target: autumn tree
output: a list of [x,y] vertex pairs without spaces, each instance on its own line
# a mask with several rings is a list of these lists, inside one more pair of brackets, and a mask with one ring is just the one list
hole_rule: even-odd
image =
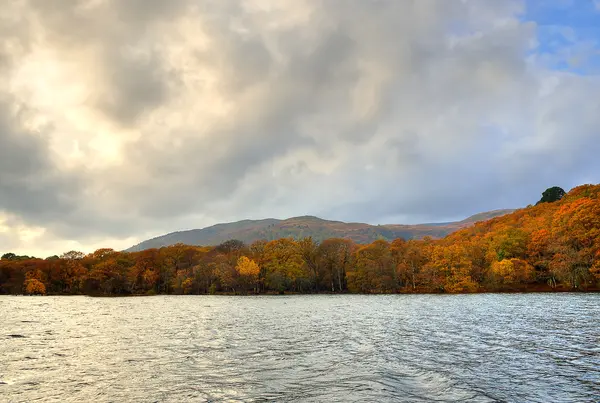
[[512,259],[504,259],[501,261],[497,261],[492,264],[492,272],[498,284],[514,285],[515,284],[526,284],[534,278],[534,269],[529,263],[523,260],[514,258]]
[[25,294],[32,295],[45,295],[46,293],[46,288],[44,284],[40,281],[39,280],[34,278],[30,278],[25,281],[23,286],[24,292]]
[[318,290],[318,244],[310,237],[305,237],[297,242],[299,252],[303,260],[306,267],[311,273],[311,281],[314,292]]
[[549,265],[550,271],[560,279],[565,281],[572,288],[585,287],[590,279],[590,269],[594,263],[594,258],[600,244],[600,204],[597,199],[585,198],[580,198],[562,206],[555,214],[552,225],[553,239],[550,247],[553,253],[553,257]]
[[241,256],[238,260],[236,267],[236,270],[241,278],[242,287],[251,288],[256,292],[257,288],[258,278],[260,269],[256,262],[252,260],[245,256]]
[[427,267],[431,274],[432,284],[435,287],[446,292],[454,293],[461,292],[475,292],[478,288],[478,284],[471,278],[472,263],[468,257],[468,254],[464,244],[455,243],[448,245],[440,245],[433,248]]
[[226,291],[232,291],[234,294],[239,288],[239,274],[235,268],[235,266],[232,266],[225,256],[219,255],[215,262],[212,263],[216,275],[222,288]]
[[494,254],[498,261],[505,259],[518,258],[522,258],[526,256],[528,241],[528,235],[526,231],[518,228],[507,228],[494,235],[491,244]]
[[61,292],[68,294],[78,293],[80,290],[80,286],[82,281],[87,274],[87,271],[82,262],[85,255],[81,252],[71,251],[62,255],[60,260],[61,264],[60,282],[62,286]]
[[267,273],[266,268],[267,259],[266,246],[268,241],[264,240],[258,240],[252,243],[249,247],[249,256],[256,262],[259,267],[258,286],[258,292],[263,291],[265,286],[265,281]]
[[281,292],[287,290],[298,291],[302,291],[310,288],[309,272],[305,266],[296,241],[292,238],[284,238],[268,242],[265,246],[265,251],[266,261],[265,265],[266,271],[266,285],[273,290]]
[[144,293],[156,291],[155,289],[159,276],[157,264],[159,253],[158,249],[149,249],[136,253],[134,256],[134,264],[128,268],[127,279],[129,286],[129,291],[132,293],[137,293],[142,292]]
[[352,240],[344,239],[334,238],[325,240],[319,245],[316,251],[316,256],[318,271],[317,281],[323,289],[340,292],[346,290],[347,286],[347,275],[352,267],[354,257],[353,257],[356,247]]
[[529,242],[527,248],[527,259],[534,268],[538,279],[542,281],[551,283],[554,287],[556,284],[556,279],[550,277],[549,267],[552,257],[552,253],[550,248],[551,234],[548,229],[543,228],[534,231],[531,233]]
[[355,254],[355,268],[348,273],[348,286],[350,290],[369,293],[386,292],[394,292],[398,287],[396,280],[396,267],[394,265],[389,243],[383,240],[379,240],[367,245],[363,246],[358,249]]
[[392,251],[396,265],[397,278],[402,286],[409,287],[413,291],[415,291],[417,287],[421,283],[420,272],[426,261],[426,257],[424,253],[421,241],[411,240],[407,241],[401,240],[394,240],[391,245]]

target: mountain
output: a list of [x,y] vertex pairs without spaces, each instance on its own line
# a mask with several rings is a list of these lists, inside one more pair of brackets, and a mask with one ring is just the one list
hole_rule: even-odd
[[404,225],[395,224],[387,225],[371,225],[363,223],[348,223],[337,221],[331,221],[312,216],[304,216],[291,218],[283,220],[274,219],[252,220],[244,220],[236,222],[219,224],[201,229],[174,232],[145,241],[128,249],[127,252],[132,252],[172,245],[179,243],[191,245],[217,245],[229,239],[237,239],[247,243],[262,239],[271,240],[288,237],[292,237],[297,239],[310,236],[318,242],[329,238],[348,238],[357,243],[370,243],[378,239],[392,240],[397,238],[412,239],[418,239],[428,236],[435,238],[440,238],[458,230],[472,225],[476,222],[486,220],[513,212],[513,209],[502,209],[477,214],[457,222]]

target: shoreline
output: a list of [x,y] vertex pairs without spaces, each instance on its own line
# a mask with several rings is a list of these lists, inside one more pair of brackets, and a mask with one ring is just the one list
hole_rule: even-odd
[[84,296],[95,298],[121,298],[144,297],[171,296],[207,296],[248,297],[267,296],[271,297],[292,296],[313,296],[324,295],[331,296],[335,295],[340,296],[352,296],[356,295],[367,296],[413,295],[440,295],[450,296],[469,295],[492,294],[563,294],[567,293],[576,294],[589,294],[600,293],[600,288],[576,289],[550,289],[540,288],[529,290],[490,290],[470,292],[458,292],[454,293],[437,291],[407,292],[408,291],[392,292],[354,293],[348,292],[289,292],[279,293],[275,292],[257,293],[238,293],[224,292],[191,294],[171,293],[167,294],[163,293],[141,294],[86,294],[82,293],[72,294],[57,294],[55,293],[43,295],[11,294],[0,294],[0,296],[20,296],[43,297],[61,297]]

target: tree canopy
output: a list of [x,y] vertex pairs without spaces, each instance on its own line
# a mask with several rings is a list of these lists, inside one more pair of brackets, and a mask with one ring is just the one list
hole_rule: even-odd
[[544,203],[552,203],[561,200],[566,194],[566,193],[562,188],[555,186],[545,190],[542,194],[542,198],[537,202],[537,204]]
[[349,239],[333,238],[318,242],[311,238],[298,239],[290,238],[256,241],[249,245],[235,239],[214,247],[203,247],[180,244],[134,252],[121,252],[103,248],[89,254],[71,251],[51,259],[39,259],[7,253],[0,260],[0,293],[23,294],[97,294],[106,295],[247,293],[306,293],[323,292],[334,293],[355,292],[359,293],[438,292],[451,293],[505,291],[600,290],[600,186],[584,185],[576,188],[560,199],[517,210],[511,214],[480,222],[440,239],[376,241],[368,244],[358,244]]

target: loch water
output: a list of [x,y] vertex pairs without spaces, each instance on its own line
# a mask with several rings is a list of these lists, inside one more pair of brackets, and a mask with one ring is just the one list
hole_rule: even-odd
[[121,298],[0,296],[0,402],[218,402],[222,401],[327,402],[600,402],[600,294],[563,293],[555,294],[403,295],[205,296],[165,296]]

